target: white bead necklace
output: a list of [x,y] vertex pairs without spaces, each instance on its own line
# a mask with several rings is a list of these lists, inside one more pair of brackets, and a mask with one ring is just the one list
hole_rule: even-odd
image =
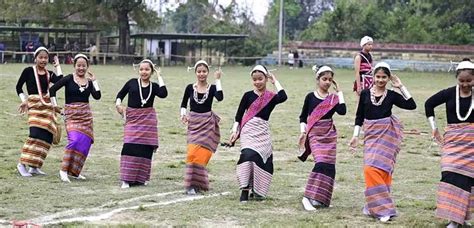
[[375,90],[373,86],[370,90],[370,95],[371,103],[376,106],[380,106],[384,100],[387,94],[387,89],[384,90],[384,92],[378,102],[376,101]]
[[87,80],[85,85],[81,85],[78,81],[77,79],[76,81],[76,76],[78,77],[80,77],[75,74],[73,76],[73,78],[74,82],[79,86],[79,90],[81,93],[85,91],[88,87],[88,80]]
[[320,95],[318,90],[316,89],[314,92],[314,93],[316,97],[317,98],[321,100],[324,100],[329,94],[329,93],[325,96],[324,97],[321,95]]
[[141,78],[136,79],[138,80],[139,91],[141,102],[141,107],[145,107],[144,106],[150,98],[152,93],[152,90],[153,86],[151,82],[149,82],[150,90],[150,91],[147,98],[145,99],[144,100],[143,95],[141,83]]
[[193,86],[193,98],[195,102],[199,104],[203,104],[207,99],[209,94],[209,88],[210,88],[209,84],[207,85],[206,92],[203,96],[202,99],[199,99],[198,97],[197,84],[196,82]]
[[470,107],[465,116],[463,117],[461,116],[460,111],[460,89],[458,84],[456,87],[456,112],[458,120],[463,121],[467,120],[471,114],[473,109],[474,109],[474,95],[473,93],[474,91],[471,92],[471,100]]

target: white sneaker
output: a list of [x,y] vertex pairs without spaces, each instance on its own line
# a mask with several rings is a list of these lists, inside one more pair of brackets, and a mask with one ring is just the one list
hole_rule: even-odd
[[21,176],[26,177],[30,177],[33,175],[27,171],[25,165],[24,165],[20,163],[17,164],[17,169]]
[[144,184],[144,186],[147,186],[149,183],[149,181],[145,181]]
[[79,176],[70,176],[73,178],[79,180],[86,180],[86,177],[81,175],[77,175]]
[[128,183],[124,181],[122,181],[121,189],[122,188],[123,189],[130,188],[130,187],[129,183]]
[[38,168],[36,168],[30,167],[28,172],[31,174],[45,175],[47,174]]
[[186,193],[188,195],[196,195],[197,194],[194,188],[191,188],[187,190]]
[[455,228],[459,227],[459,224],[453,221],[449,221],[451,222],[445,227],[448,228]]
[[324,207],[325,205],[320,202],[316,200],[311,199],[310,202],[312,205],[312,206],[317,207]]
[[306,211],[316,211],[316,208],[314,207],[313,206],[309,199],[305,197],[303,197],[302,202],[303,206]]
[[69,180],[67,172],[60,170],[59,173],[60,179],[64,182],[70,183],[70,180]]
[[385,223],[389,221],[391,218],[391,216],[384,216],[379,218],[380,221]]

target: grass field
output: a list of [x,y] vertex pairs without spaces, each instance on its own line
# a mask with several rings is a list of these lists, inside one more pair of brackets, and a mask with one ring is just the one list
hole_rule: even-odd
[[[337,70],[335,78],[343,89],[348,107],[347,116],[336,116],[335,121],[338,131],[338,147],[336,183],[331,208],[310,213],[302,209],[301,200],[307,178],[313,166],[312,162],[301,163],[296,158],[299,123],[298,118],[305,95],[315,87],[314,78],[310,69],[279,69],[275,73],[289,96],[287,102],[277,106],[270,119],[272,137],[274,144],[274,177],[268,200],[261,202],[252,202],[243,205],[238,202],[239,192],[234,169],[239,156],[239,148],[219,148],[208,166],[212,190],[203,196],[192,198],[184,195],[183,183],[186,149],[186,130],[179,120],[179,106],[185,86],[195,80],[194,74],[186,72],[185,67],[170,67],[162,70],[169,94],[166,99],[155,100],[155,107],[158,113],[160,137],[160,148],[153,158],[152,180],[148,186],[131,188],[123,190],[119,188],[119,161],[122,144],[123,121],[115,111],[114,104],[116,93],[128,79],[135,75],[131,66],[94,66],[90,69],[96,74],[102,89],[102,100],[91,102],[94,118],[95,142],[82,173],[89,179],[82,181],[75,180],[67,184],[60,181],[58,174],[63,151],[66,141],[64,136],[60,145],[52,148],[42,169],[49,174],[41,177],[21,178],[16,170],[20,150],[28,134],[27,117],[16,115],[19,101],[14,87],[25,64],[0,65],[0,108],[0,226],[14,220],[26,220],[40,224],[76,226],[115,225],[135,227],[155,225],[162,226],[263,226],[267,227],[306,226],[382,226],[379,222],[362,215],[361,210],[364,203],[364,183],[362,171],[362,147],[355,156],[350,153],[347,145],[352,133],[355,109],[355,97],[352,91],[353,72],[349,70]],[[393,181],[393,196],[400,216],[389,222],[389,226],[408,227],[442,226],[444,222],[434,218],[436,187],[440,177],[439,147],[432,145],[428,134],[406,134],[395,170]],[[454,76],[446,73],[429,73],[397,72],[402,81],[408,87],[419,107],[413,111],[405,111],[394,107],[394,112],[403,122],[406,130],[414,129],[427,133],[429,129],[424,113],[424,102],[428,96],[455,83]],[[249,67],[225,67],[222,81],[225,100],[214,104],[214,111],[222,117],[221,127],[222,141],[227,140],[236,110],[243,92],[253,88],[248,75]],[[437,109],[438,125],[445,127],[444,106]],[[60,105],[64,103],[64,93],[62,89],[58,93]],[[62,66],[65,73],[72,73],[72,66]]]

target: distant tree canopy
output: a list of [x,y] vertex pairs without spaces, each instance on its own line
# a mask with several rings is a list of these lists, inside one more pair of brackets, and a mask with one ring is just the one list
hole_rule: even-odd
[[[174,11],[170,11],[162,18],[157,18],[157,13],[148,9],[143,0],[83,0],[79,1],[65,0],[1,0],[0,5],[0,20],[23,24],[27,21],[35,21],[41,25],[69,24],[81,21],[100,29],[118,29],[120,38],[120,53],[128,53],[130,30],[129,20],[134,20],[137,25],[145,30],[161,28],[161,31],[187,33],[241,33],[250,35],[246,40],[228,41],[227,53],[232,56],[263,56],[277,48],[280,0],[273,0],[266,16],[263,24],[255,24],[250,10],[242,10],[234,0],[226,7],[218,5],[218,1],[198,0],[189,0]],[[408,0],[284,0],[284,42],[295,40],[312,41],[356,41],[365,35],[370,35],[379,42],[416,43],[451,44],[474,44],[474,0],[434,0],[430,1]],[[218,51],[224,49],[222,42],[212,43]]]
[[356,40],[365,35],[370,35],[379,42],[414,43],[453,44],[474,44],[474,14],[471,12],[474,7],[474,1],[470,0],[438,0],[428,1],[406,0],[402,1],[388,0],[368,0],[364,1],[346,0],[336,0],[334,11],[326,11],[323,16],[302,32],[299,39],[313,41],[345,41]]
[[52,1],[46,0],[2,0],[0,3],[0,19],[10,24],[14,23],[23,25],[28,24],[38,24],[42,26],[60,25],[66,27],[76,26],[80,24],[99,29],[107,29],[114,28],[118,29],[119,37],[119,53],[129,53],[130,37],[130,30],[129,19],[134,20],[139,27],[146,28],[158,27],[161,21],[156,12],[146,8],[145,3],[141,0],[83,0],[79,1],[65,0],[56,0]]

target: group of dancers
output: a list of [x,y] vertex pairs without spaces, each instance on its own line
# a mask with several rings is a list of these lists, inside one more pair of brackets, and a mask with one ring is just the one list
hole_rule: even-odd
[[[101,91],[95,76],[89,69],[89,59],[84,54],[77,54],[74,58],[74,73],[64,76],[56,56],[54,60],[55,73],[46,69],[49,54],[47,48],[41,47],[34,52],[35,66],[24,68],[16,87],[21,102],[19,112],[28,114],[29,135],[23,147],[17,169],[22,176],[45,175],[41,168],[51,146],[61,133],[57,113],[64,114],[68,141],[59,173],[60,179],[65,182],[70,182],[70,178],[85,179],[81,171],[94,140],[92,113],[89,104],[90,95],[97,100],[101,98]],[[349,143],[351,150],[355,151],[358,145],[359,131],[363,128],[364,142],[364,173],[366,186],[365,193],[366,203],[361,212],[386,223],[398,214],[390,194],[393,171],[403,136],[403,125],[392,113],[393,105],[403,109],[413,110],[417,108],[414,99],[386,62],[380,62],[372,68],[372,58],[366,51],[371,49],[373,40],[368,36],[361,39],[363,60],[356,61],[356,72],[359,76],[354,84],[354,89],[359,96],[353,136]],[[441,162],[442,176],[438,191],[436,215],[451,222],[447,226],[455,227],[463,224],[470,219],[474,206],[474,119],[473,108],[474,64],[466,59],[458,64],[456,71],[457,85],[438,92],[425,102],[425,111],[434,136],[443,149]],[[240,157],[237,163],[236,174],[241,193],[240,202],[244,203],[250,200],[263,200],[267,195],[271,184],[273,172],[273,153],[269,124],[270,115],[276,106],[286,101],[288,97],[280,82],[265,66],[257,65],[249,72],[254,88],[244,93],[237,109],[230,139],[222,145],[233,147],[240,138]],[[343,116],[347,111],[343,94],[335,80],[335,72],[328,65],[315,69],[315,90],[306,95],[300,116],[299,159],[305,161],[311,154],[315,164],[309,175],[302,202],[305,211],[314,211],[318,208],[330,206],[335,181],[337,133],[332,116],[336,113]],[[146,185],[150,179],[152,157],[158,146],[158,119],[153,105],[156,97],[167,98],[168,91],[158,68],[147,58],[138,64],[138,78],[130,79],[116,95],[116,111],[125,118],[124,136],[120,162],[120,179],[122,188],[138,185]],[[185,88],[180,111],[181,121],[187,125],[187,151],[184,184],[186,194],[193,195],[209,190],[207,165],[220,144],[219,116],[212,111],[213,100],[222,101],[224,97],[221,81],[222,70],[214,72],[215,84],[208,83],[209,65],[201,59],[194,66],[196,81]],[[434,108],[446,103],[447,126],[443,138],[435,123]],[[57,105],[56,92],[65,86],[65,100],[64,111]],[[269,80],[275,87],[275,93],[266,87]],[[386,88],[389,81],[397,91]],[[126,95],[128,99],[126,107],[121,104]],[[28,95],[24,95],[22,87],[26,84]],[[153,75],[157,76],[157,83],[150,80]]]

